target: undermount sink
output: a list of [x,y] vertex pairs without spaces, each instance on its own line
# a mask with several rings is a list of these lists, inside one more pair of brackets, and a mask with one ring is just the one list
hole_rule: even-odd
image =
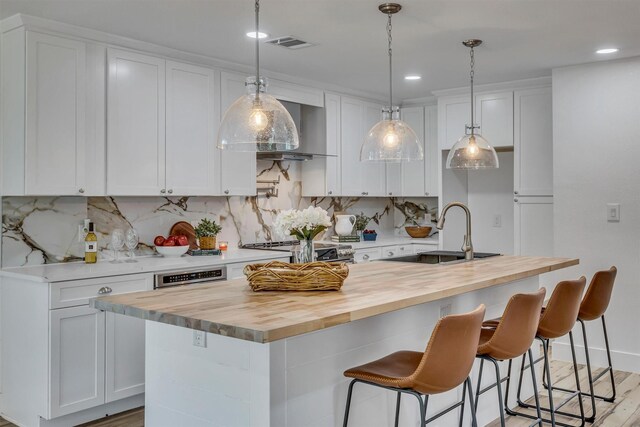
[[[386,261],[407,262],[429,264],[438,264],[460,262],[465,262],[465,254],[461,251],[430,251],[428,252],[421,252],[414,255],[392,258],[386,258],[382,260]],[[474,254],[474,260],[497,256],[501,255],[497,253],[486,253],[478,252]]]

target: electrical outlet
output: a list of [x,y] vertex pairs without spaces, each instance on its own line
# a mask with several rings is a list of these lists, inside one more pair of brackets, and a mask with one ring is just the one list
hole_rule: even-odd
[[194,330],[193,333],[193,345],[196,346],[206,348],[206,333],[203,331]]
[[447,316],[451,314],[452,310],[452,306],[451,304],[447,304],[440,307],[440,316],[441,318]]
[[618,203],[608,203],[607,206],[607,221],[610,222],[619,222],[620,220],[620,204]]
[[498,227],[496,228],[502,227],[502,218],[500,214],[495,214],[493,218],[493,227]]

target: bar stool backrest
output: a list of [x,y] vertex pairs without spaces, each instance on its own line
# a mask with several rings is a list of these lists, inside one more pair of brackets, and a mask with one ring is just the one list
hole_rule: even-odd
[[502,317],[492,337],[486,342],[478,346],[477,351],[478,355],[486,355],[498,360],[505,360],[514,358],[522,355],[530,348],[537,332],[541,309],[546,292],[546,288],[541,288],[537,292],[529,294],[516,294],[511,297],[505,309]]
[[448,391],[462,384],[469,375],[474,361],[482,323],[486,307],[482,304],[472,312],[456,315],[451,315],[441,318],[434,329],[423,356],[417,368],[409,378],[412,383],[410,387],[417,391],[430,394]]
[[539,337],[550,339],[557,338],[565,335],[571,331],[577,319],[583,292],[586,285],[586,278],[583,276],[578,279],[559,282],[555,288],[541,317],[537,333]]
[[617,273],[617,268],[613,265],[609,270],[599,271],[595,273],[584,297],[581,304],[578,317],[582,320],[589,321],[596,319],[602,316],[608,308],[613,288],[614,283]]

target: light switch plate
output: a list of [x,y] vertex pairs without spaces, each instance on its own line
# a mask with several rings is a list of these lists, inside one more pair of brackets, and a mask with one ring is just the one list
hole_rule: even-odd
[[608,203],[607,206],[607,221],[610,222],[619,222],[620,220],[620,204],[618,203]]
[[502,218],[500,214],[495,214],[493,218],[493,227],[500,228],[498,227],[502,227]]

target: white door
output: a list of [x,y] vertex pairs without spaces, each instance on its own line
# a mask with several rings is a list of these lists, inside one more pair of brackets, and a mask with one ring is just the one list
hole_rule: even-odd
[[[366,196],[384,196],[386,188],[386,166],[385,162],[360,162],[361,179]],[[358,162],[359,156],[360,148],[367,134],[374,125],[382,119],[382,105],[370,103],[365,103],[364,108],[364,126],[361,132],[361,136],[358,142]]]
[[553,240],[553,197],[516,197],[514,200],[514,241],[515,255],[528,256],[552,256],[554,247]]
[[429,154],[426,149],[425,144],[425,136],[424,107],[410,107],[402,109],[402,120],[406,122],[413,130],[416,134],[423,150],[424,157],[423,160],[414,160],[397,164],[391,163],[388,164],[388,171],[400,165],[400,192],[389,187],[397,187],[397,185],[390,185],[390,180],[393,180],[396,174],[387,175],[387,185],[390,195],[409,197],[418,197],[425,196],[425,162],[429,160]]
[[513,92],[501,92],[493,94],[485,94],[476,96],[476,108],[477,122],[480,126],[479,133],[494,147],[513,147],[513,131],[514,127],[513,120]]
[[553,194],[553,167],[552,96],[551,87],[516,91],[514,95],[514,125],[515,129],[514,150],[514,191],[516,195],[527,196],[544,196]]
[[216,145],[216,129],[218,122],[218,114],[216,106],[216,72],[210,69],[171,61],[167,61],[166,66],[166,186],[167,194],[180,195],[219,195],[219,151]]
[[438,134],[437,130],[438,116],[438,110],[436,105],[424,107],[424,153],[425,157],[424,161],[425,173],[424,171],[425,185],[425,196],[439,197],[438,184],[438,167],[440,159],[440,152],[438,148]]
[[[220,170],[220,187],[223,195],[256,195],[256,177],[257,173],[256,158],[256,154],[251,152],[235,152],[221,149],[220,156],[221,165]],[[228,107],[240,97],[246,93],[245,82],[246,76],[231,73],[221,72],[221,120],[223,117]]]
[[165,179],[165,60],[158,58],[110,48],[108,52],[107,139],[107,194],[112,195],[157,195],[166,194]]
[[106,343],[105,384],[106,390],[105,401],[109,402],[139,394],[144,393],[145,375],[145,320],[108,312],[106,316]]
[[53,418],[72,413],[103,404],[105,399],[105,313],[87,306],[74,307],[50,310],[50,339],[49,418]]
[[341,143],[340,162],[342,187],[341,196],[364,196],[365,188],[361,171],[360,150],[365,137],[364,128],[364,104],[362,101],[343,96],[341,102]]
[[28,31],[27,36],[26,110],[25,195],[79,195],[85,193],[85,151],[86,47],[86,43]]

